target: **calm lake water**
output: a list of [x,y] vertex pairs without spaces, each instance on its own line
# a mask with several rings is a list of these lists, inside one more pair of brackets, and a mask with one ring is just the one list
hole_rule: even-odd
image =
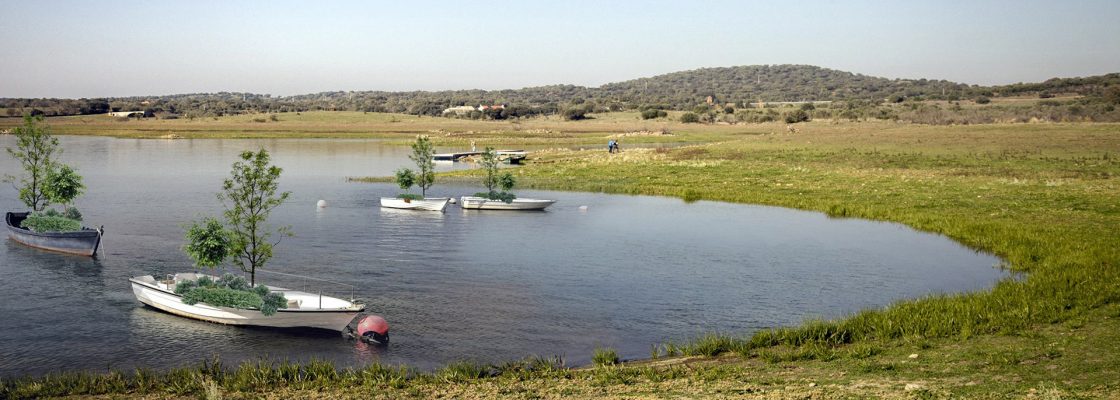
[[[59,370],[164,369],[218,356],[228,364],[261,358],[298,360],[327,359],[344,366],[379,362],[430,368],[455,360],[502,361],[533,355],[561,355],[568,364],[587,364],[594,347],[613,347],[625,358],[648,357],[651,344],[691,338],[709,332],[741,334],[816,317],[832,317],[926,294],[984,289],[1005,276],[994,256],[978,253],[940,236],[917,232],[898,224],[827,218],[823,214],[770,207],[703,202],[689,204],[670,198],[517,190],[520,196],[560,200],[545,212],[477,212],[450,206],[445,214],[380,210],[377,197],[397,194],[394,185],[347,183],[345,176],[386,175],[407,164],[407,148],[362,140],[141,140],[62,136],[62,160],[78,167],[89,190],[77,203],[88,225],[106,227],[102,256],[94,259],[42,252],[5,239],[0,248],[0,376],[46,373]],[[134,299],[127,278],[193,270],[181,248],[185,222],[221,211],[215,195],[240,150],[268,148],[284,171],[280,189],[293,191],[291,199],[272,214],[273,223],[291,225],[296,235],[278,244],[270,269],[353,284],[370,309],[390,321],[392,342],[388,347],[367,346],[328,332],[267,330],[224,326],[181,318],[147,308]],[[11,185],[1,185],[1,210],[23,210]],[[477,192],[479,187],[436,185],[435,195],[457,196]],[[266,283],[299,287],[290,279],[259,274]],[[14,160],[0,157],[0,173],[18,173]],[[15,145],[12,136],[0,136],[0,148]],[[316,210],[318,199],[329,201],[329,208]]]

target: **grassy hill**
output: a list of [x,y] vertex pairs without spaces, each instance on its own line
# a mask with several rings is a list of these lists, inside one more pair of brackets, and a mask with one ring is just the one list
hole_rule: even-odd
[[339,91],[287,96],[226,92],[91,99],[24,99],[0,98],[0,116],[18,116],[24,113],[40,112],[49,116],[105,113],[110,110],[147,110],[158,116],[218,116],[234,114],[319,111],[354,111],[400,113],[416,115],[440,115],[445,108],[462,105],[507,104],[508,108],[500,114],[477,115],[477,118],[499,119],[554,114],[576,107],[591,112],[634,110],[650,107],[673,110],[690,110],[699,105],[706,105],[709,95],[716,104],[734,103],[739,108],[750,102],[837,101],[864,103],[895,102],[906,100],[958,100],[984,97],[1073,95],[1109,99],[1113,103],[1120,103],[1120,73],[1080,78],[1054,78],[1044,82],[985,87],[939,80],[915,79],[888,79],[806,65],[757,65],[689,70],[591,87],[568,85],[553,85],[518,89],[390,92],[386,91]]

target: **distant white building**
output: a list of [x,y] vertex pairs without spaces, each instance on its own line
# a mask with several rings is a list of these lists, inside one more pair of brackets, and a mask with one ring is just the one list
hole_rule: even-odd
[[109,112],[110,116],[117,117],[134,117],[132,116],[143,117],[144,115],[144,111],[119,111],[117,112]]
[[441,113],[446,114],[454,113],[460,115],[468,114],[472,111],[476,111],[475,107],[469,106],[458,106],[456,107],[451,107],[446,109]]

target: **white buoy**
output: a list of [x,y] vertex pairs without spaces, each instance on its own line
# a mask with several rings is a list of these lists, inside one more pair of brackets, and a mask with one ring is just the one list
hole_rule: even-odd
[[457,199],[455,198],[450,198],[449,201],[450,204],[457,204]]
[[317,208],[326,208],[327,206],[327,202],[324,200],[320,199],[317,203]]

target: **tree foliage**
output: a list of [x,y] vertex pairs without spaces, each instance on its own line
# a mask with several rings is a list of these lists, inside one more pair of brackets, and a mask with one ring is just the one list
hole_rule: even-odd
[[[193,225],[188,229],[186,251],[199,266],[215,267],[223,261],[225,257],[217,257],[223,244],[227,246],[226,256],[232,257],[232,263],[250,275],[250,283],[255,285],[255,270],[264,266],[273,254],[272,250],[275,243],[270,241],[274,233],[283,236],[291,236],[290,227],[273,228],[266,223],[270,212],[289,198],[291,192],[278,192],[278,182],[282,169],[271,164],[268,150],[261,149],[257,152],[245,151],[240,154],[240,160],[232,165],[231,177],[223,181],[222,191],[217,196],[225,208],[223,215],[225,219],[224,231],[208,220]],[[227,235],[228,243],[222,235]]]
[[223,191],[217,195],[226,207],[224,214],[231,237],[231,253],[234,257],[232,262],[245,272],[250,273],[251,283],[255,283],[255,269],[263,267],[273,254],[272,250],[274,245],[270,240],[273,233],[281,235],[290,235],[290,228],[282,227],[274,231],[267,224],[267,219],[271,211],[282,204],[290,196],[290,192],[278,192],[278,182],[282,169],[270,164],[270,156],[266,149],[262,149],[257,152],[245,151],[240,154],[241,160],[233,164],[230,178],[223,182]]
[[82,177],[70,166],[63,164],[57,164],[56,167],[49,170],[45,179],[44,193],[49,202],[57,204],[65,204],[69,210],[69,205],[84,192],[85,187],[82,183]]
[[[491,147],[486,147],[481,156],[481,165],[486,175],[484,180],[484,184],[487,188],[487,192],[476,193],[475,196],[480,197],[484,197],[493,200],[501,200],[509,204],[516,196],[508,191],[512,189],[516,182],[515,178],[508,172],[499,173],[499,169],[500,161],[495,150]],[[500,188],[501,191],[495,190]]]
[[[573,117],[603,110],[641,109],[643,105],[656,104],[657,108],[687,111],[710,96],[720,100],[719,108],[724,109],[726,103],[734,103],[740,108],[749,102],[820,101],[879,101],[887,99],[922,99],[953,100],[974,98],[979,95],[1007,97],[1046,92],[1061,95],[1070,94],[1103,99],[1106,89],[1120,85],[1120,73],[1074,78],[1056,78],[1038,83],[1022,83],[999,86],[974,86],[941,80],[917,79],[888,79],[806,65],[753,65],[683,71],[590,87],[570,85],[552,85],[510,90],[456,90],[399,92],[377,91],[336,91],[277,97],[260,94],[229,92],[124,97],[101,99],[0,99],[0,108],[6,108],[10,116],[34,113],[50,116],[106,113],[111,110],[137,110],[163,117],[194,117],[324,110],[407,113],[418,115],[444,115],[468,118],[502,119],[570,113]],[[446,108],[475,105],[504,103],[507,107],[443,114]]]
[[434,162],[434,148],[429,138],[421,134],[411,146],[412,152],[408,157],[417,165],[417,170],[415,174],[415,183],[421,190],[421,197],[426,196],[426,190],[430,188],[434,183],[435,179]]
[[201,221],[193,223],[188,229],[186,236],[187,242],[184,246],[184,250],[195,263],[197,267],[214,268],[221,264],[229,254],[231,247],[230,233],[224,227],[221,222],[214,218],[206,218]]
[[411,169],[403,167],[395,171],[395,181],[401,189],[407,191],[416,184],[416,174]]
[[16,137],[16,148],[7,148],[7,152],[20,163],[25,175],[21,177],[6,175],[3,180],[14,183],[18,191],[20,200],[34,211],[41,211],[50,204],[47,186],[47,177],[56,166],[53,157],[61,153],[57,139],[52,136],[48,126],[44,125],[42,116],[33,117],[29,115],[25,115],[21,126],[14,128],[12,132]]
[[794,123],[805,122],[810,121],[811,118],[808,112],[803,109],[797,109],[785,114],[784,119],[785,123]]

